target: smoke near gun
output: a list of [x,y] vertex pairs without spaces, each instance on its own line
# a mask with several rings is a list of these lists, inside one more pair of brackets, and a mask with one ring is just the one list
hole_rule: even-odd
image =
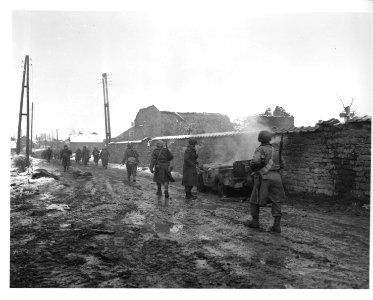
[[[244,120],[243,125],[240,129],[241,134],[227,138],[226,140],[219,143],[215,144],[211,152],[210,157],[215,159],[212,162],[216,163],[233,164],[233,162],[243,160],[247,160],[251,159],[255,150],[260,144],[258,141],[258,135],[261,130],[273,131],[268,125],[264,124],[260,118],[255,118],[251,117],[250,119]],[[281,136],[275,136],[271,142],[275,144],[279,144],[281,140]]]
[[212,149],[201,149],[201,151],[209,151],[209,157],[210,161],[207,163],[212,163],[233,164],[233,162],[243,160],[250,160],[255,150],[259,145],[257,138],[258,132],[247,132],[247,133],[234,136],[228,137],[219,141],[213,145]]
[[281,140],[281,135],[277,135],[273,137],[271,141],[271,144],[280,144]]

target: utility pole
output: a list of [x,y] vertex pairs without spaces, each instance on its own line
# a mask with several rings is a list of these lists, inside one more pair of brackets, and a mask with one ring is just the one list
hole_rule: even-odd
[[31,142],[30,149],[30,153],[32,153],[32,149],[33,137],[33,117],[34,113],[33,112],[33,106],[34,108],[33,103],[32,101],[32,108],[31,112],[32,110],[31,117]]
[[110,118],[109,107],[108,91],[107,82],[107,73],[103,73],[102,75],[103,91],[104,99],[104,103],[105,123],[105,143],[107,147],[111,140]]
[[[27,123],[26,144],[26,155],[28,162],[29,160],[29,55],[26,55],[25,58],[23,72],[22,85],[21,94],[20,107],[19,118],[18,129],[17,144],[16,153],[19,154],[21,150],[21,141],[22,121],[22,117],[25,116],[27,117]],[[23,114],[23,105],[24,91],[26,87],[27,103],[27,112]],[[26,80],[26,84],[25,86],[25,82]]]

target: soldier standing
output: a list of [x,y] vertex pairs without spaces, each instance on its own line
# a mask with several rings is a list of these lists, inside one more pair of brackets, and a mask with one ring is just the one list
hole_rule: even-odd
[[70,165],[70,156],[72,155],[72,151],[68,149],[68,147],[69,146],[65,145],[63,150],[61,150],[60,157],[62,160],[62,164],[64,168],[64,172],[66,172],[68,169]]
[[90,158],[90,154],[88,148],[85,146],[83,146],[82,155],[83,164],[86,165],[87,165],[88,162]]
[[122,165],[126,164],[127,173],[128,179],[129,182],[132,174],[133,177],[133,182],[136,182],[136,178],[137,168],[139,161],[138,159],[139,155],[137,151],[133,149],[133,145],[130,143],[128,143],[126,151],[124,152],[124,156],[122,161]]
[[96,166],[98,166],[98,162],[100,157],[100,151],[96,148],[98,147],[94,147],[94,151],[93,149],[92,154],[94,158],[94,162]]
[[282,214],[281,211],[281,204],[285,199],[285,194],[280,173],[280,160],[279,149],[270,144],[273,134],[268,131],[259,131],[258,140],[261,144],[255,151],[250,166],[253,171],[254,183],[254,187],[250,199],[250,209],[252,220],[247,223],[247,226],[253,228],[259,228],[259,210],[260,206],[266,206],[267,203],[272,203],[272,208],[271,212],[274,219],[274,224],[270,228],[271,231],[279,233],[281,232],[281,228],[280,223]]
[[52,151],[50,147],[48,147],[46,151],[46,156],[47,162],[50,162],[50,160],[52,156]]
[[149,169],[150,169],[151,173],[154,173],[153,181],[157,183],[157,195],[162,197],[162,192],[161,185],[164,184],[164,190],[165,198],[169,198],[168,188],[169,182],[169,172],[170,162],[173,158],[172,153],[168,149],[164,147],[163,141],[158,141],[156,145],[156,149],[153,150]]
[[195,147],[197,143],[197,140],[193,139],[189,139],[189,144],[184,154],[183,175],[182,183],[185,187],[186,199],[196,199],[197,197],[196,196],[192,194],[191,189],[192,191],[193,186],[197,186],[198,182],[197,166],[198,164],[197,160],[198,156],[196,152],[196,148]]
[[82,152],[80,148],[78,148],[75,153],[75,159],[76,163],[80,164],[79,163],[81,159],[82,153]]
[[101,162],[102,160],[102,165],[104,169],[107,169],[109,157],[110,156],[109,152],[105,146],[101,151],[100,156]]

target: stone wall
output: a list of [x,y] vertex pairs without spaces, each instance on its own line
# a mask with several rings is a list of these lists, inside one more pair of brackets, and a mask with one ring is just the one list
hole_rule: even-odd
[[358,123],[348,123],[342,126],[321,126],[314,132],[297,132],[285,134],[283,140],[283,145],[282,158],[284,163],[283,176],[284,186],[288,191],[299,192],[306,192],[314,194],[321,194],[331,196],[351,196],[369,199],[370,193],[371,127],[371,122],[362,122]]
[[[331,125],[319,126],[310,130],[295,130],[277,135],[282,138],[282,156],[283,168],[282,172],[285,189],[289,192],[301,192],[331,196],[350,196],[367,199],[370,197],[370,171],[371,149],[371,121],[367,122],[353,122],[336,126]],[[253,133],[232,133],[204,134],[192,136],[198,140],[197,151],[200,164],[218,162],[222,163],[250,159],[255,149],[259,144],[257,140],[257,132]],[[175,157],[172,163],[175,171],[182,173],[183,155],[188,143],[189,136],[176,136],[163,139]],[[133,145],[140,155],[140,166],[149,166],[151,152],[155,147],[155,143],[160,137],[149,141],[141,142]],[[122,143],[110,143],[109,148],[111,155],[110,162],[121,163],[126,144]]]

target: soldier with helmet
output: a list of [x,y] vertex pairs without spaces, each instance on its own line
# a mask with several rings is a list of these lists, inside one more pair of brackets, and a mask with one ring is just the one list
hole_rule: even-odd
[[184,153],[183,176],[182,183],[185,187],[186,199],[196,199],[197,197],[191,193],[193,186],[197,186],[198,182],[198,178],[197,167],[198,164],[197,160],[198,156],[196,152],[196,148],[195,147],[197,143],[197,139],[190,139],[188,143],[188,146]]
[[98,162],[100,158],[100,152],[97,147],[94,147],[94,151],[93,149],[92,154],[94,158],[94,162],[96,166],[98,166]]
[[60,157],[62,160],[62,164],[64,168],[64,172],[65,172],[69,169],[70,163],[70,156],[72,155],[72,151],[68,149],[68,146],[66,145],[64,145],[64,149],[60,151]]
[[174,158],[172,154],[167,147],[164,147],[164,142],[159,140],[156,144],[156,149],[154,149],[151,156],[151,160],[149,170],[150,168],[151,173],[154,173],[153,181],[157,183],[157,195],[162,197],[162,192],[161,185],[164,184],[164,190],[165,198],[169,198],[168,187],[170,179],[169,175],[170,161]]
[[110,155],[109,151],[108,151],[107,147],[104,147],[101,151],[100,156],[99,156],[101,160],[102,164],[102,167],[105,169],[107,169],[109,159]]
[[78,148],[75,153],[75,160],[77,164],[79,164],[82,157],[82,152],[80,148]]
[[87,165],[90,158],[90,153],[87,147],[85,146],[83,146],[82,155],[83,164],[86,165]]
[[274,224],[270,228],[271,231],[279,233],[281,232],[281,228],[280,223],[282,214],[281,211],[281,203],[283,203],[285,199],[285,194],[280,173],[280,160],[279,149],[270,143],[273,137],[273,133],[268,131],[259,131],[258,140],[261,144],[255,151],[250,164],[251,169],[255,172],[253,173],[254,181],[254,187],[250,199],[250,209],[252,220],[247,223],[247,226],[253,228],[259,228],[259,214],[260,206],[266,206],[267,203],[272,203],[272,208],[271,212],[274,219]]
[[131,177],[132,175],[133,177],[133,182],[136,182],[136,178],[137,168],[139,162],[138,158],[139,156],[138,152],[134,149],[133,150],[133,146],[131,143],[127,143],[127,148],[124,154],[123,160],[122,161],[122,165],[126,164],[127,173],[128,181],[130,181]]
[[52,152],[53,153],[50,147],[48,147],[45,152],[46,154],[47,163],[48,161],[49,163],[52,156]]

